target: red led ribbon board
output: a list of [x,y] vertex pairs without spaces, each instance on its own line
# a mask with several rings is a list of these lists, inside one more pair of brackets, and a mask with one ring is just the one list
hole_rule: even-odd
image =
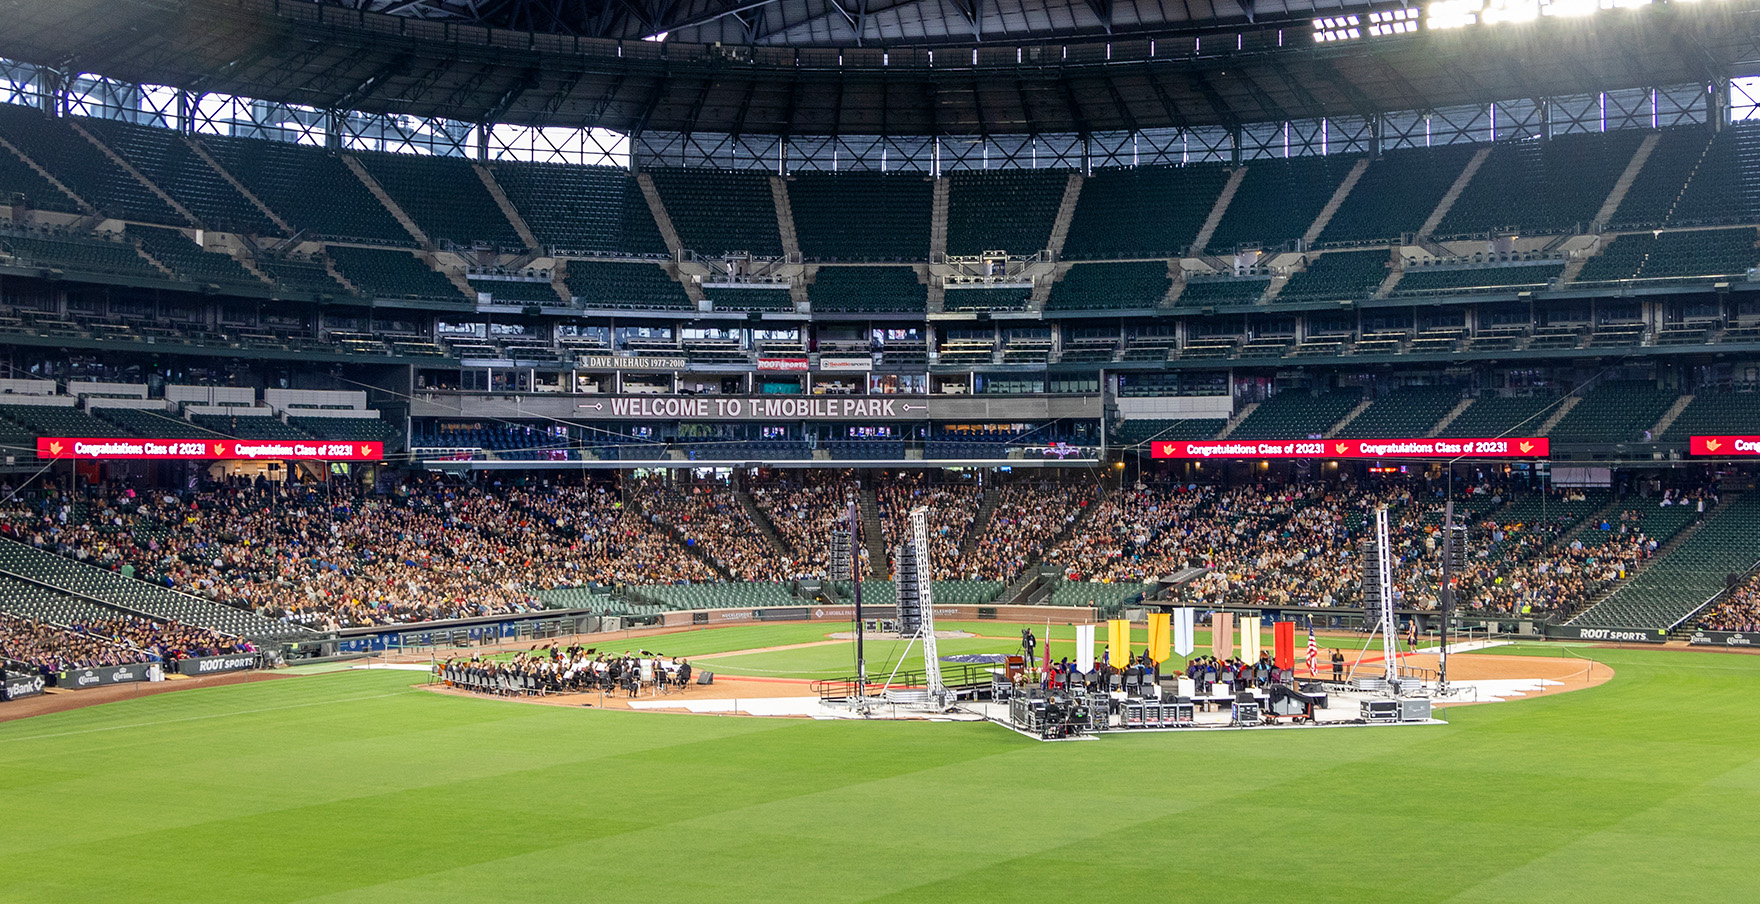
[[1740,436],[1721,435],[1717,436],[1690,436],[1690,454],[1700,456],[1735,457],[1760,455],[1760,436]]
[[332,441],[143,439],[42,437],[37,439],[37,455],[42,459],[116,460],[266,460],[380,461],[383,457],[383,444],[379,442]]
[[1156,441],[1152,443],[1151,456],[1157,459],[1187,459],[1355,458],[1376,459],[1429,458],[1492,458],[1537,459],[1549,457],[1549,441],[1544,438],[1454,439],[1432,438],[1398,439]]

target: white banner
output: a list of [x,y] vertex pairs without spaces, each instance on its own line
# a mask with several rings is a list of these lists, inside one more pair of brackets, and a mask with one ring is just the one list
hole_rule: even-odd
[[872,371],[872,356],[848,356],[838,357],[821,355],[819,369],[823,371]]
[[1174,609],[1172,619],[1174,652],[1181,657],[1189,657],[1195,649],[1194,625],[1195,621],[1195,609],[1188,607]]
[[1258,660],[1261,650],[1261,626],[1262,618],[1258,616],[1245,616],[1240,619],[1240,659],[1248,663],[1254,663]]
[[1093,670],[1095,665],[1095,656],[1094,651],[1096,626],[1091,624],[1076,626],[1076,650],[1075,665],[1077,670],[1085,673]]

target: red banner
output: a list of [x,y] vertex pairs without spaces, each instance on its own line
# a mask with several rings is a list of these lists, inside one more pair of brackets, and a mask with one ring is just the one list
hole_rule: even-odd
[[1690,436],[1690,454],[1727,457],[1760,455],[1760,436],[1731,436],[1727,435],[1713,436],[1695,436]]
[[115,460],[131,459],[304,460],[353,461],[378,461],[383,459],[383,444],[379,442],[300,440],[217,440],[41,437],[37,441],[37,457],[46,459]]
[[1546,438],[1456,439],[1430,438],[1402,439],[1264,440],[1156,441],[1152,443],[1151,456],[1158,459],[1381,458],[1546,458],[1549,454],[1549,442]]

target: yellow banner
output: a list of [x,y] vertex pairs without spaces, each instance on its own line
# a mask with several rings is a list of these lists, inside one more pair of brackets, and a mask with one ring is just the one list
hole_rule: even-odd
[[1153,613],[1148,616],[1148,654],[1157,664],[1167,661],[1171,654],[1171,643],[1170,638],[1171,616],[1167,613]]
[[1109,628],[1108,663],[1117,668],[1122,668],[1128,664],[1130,652],[1130,626],[1127,620],[1112,620],[1108,622]]

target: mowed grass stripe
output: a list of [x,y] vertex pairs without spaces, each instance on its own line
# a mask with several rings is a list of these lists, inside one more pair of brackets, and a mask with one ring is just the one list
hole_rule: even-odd
[[[1754,862],[1747,828],[1760,792],[1760,726],[1743,712],[1709,720],[1695,701],[1744,699],[1760,687],[1760,661],[1747,656],[1647,651],[1596,651],[1619,675],[1602,687],[1536,700],[1450,710],[1450,726],[1288,732],[1156,734],[1046,746],[989,726],[763,720],[604,712],[418,694],[369,701],[346,698],[392,691],[420,676],[382,672],[294,679],[160,696],[0,726],[0,737],[111,725],[118,730],[0,744],[0,770],[37,773],[31,781],[0,780],[15,825],[48,828],[0,843],[0,900],[213,899],[217,890],[248,888],[251,901],[415,901],[618,896],[699,901],[1005,900],[1155,894],[1216,900],[1391,901],[1587,899],[1704,899],[1700,891],[1740,900],[1746,888],[1720,858]],[[179,724],[146,724],[193,708],[221,716]],[[314,695],[335,705],[244,714],[248,708],[311,701]]]

